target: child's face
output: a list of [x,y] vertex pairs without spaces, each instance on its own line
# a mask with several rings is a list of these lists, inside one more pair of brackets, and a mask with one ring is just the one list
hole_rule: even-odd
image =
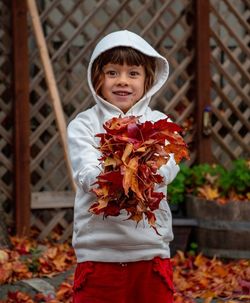
[[120,109],[125,113],[139,100],[141,99],[144,93],[145,75],[145,68],[142,66],[135,66],[137,65],[130,66],[126,64],[121,65],[109,63],[103,67],[104,79],[101,88],[101,92],[104,99],[108,102],[114,105]]

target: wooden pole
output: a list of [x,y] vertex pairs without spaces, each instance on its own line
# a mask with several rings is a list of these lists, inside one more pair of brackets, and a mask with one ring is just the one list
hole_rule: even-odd
[[210,1],[206,0],[194,0],[195,6],[195,36],[196,44],[195,42],[196,52],[196,113],[197,133],[196,137],[197,141],[196,147],[197,151],[197,160],[199,164],[204,162],[211,163],[212,161],[211,141],[210,132],[211,132],[210,127],[211,111],[211,102],[210,95],[211,91],[210,88],[211,84],[210,61],[210,45],[209,41],[210,37],[209,16],[210,10]]
[[31,16],[32,24],[37,43],[45,74],[46,81],[48,86],[49,92],[51,98],[52,104],[55,114],[58,129],[63,149],[66,166],[70,179],[73,190],[75,190],[76,186],[73,179],[71,166],[70,164],[68,152],[67,143],[66,124],[65,120],[58,90],[51,62],[50,60],[45,38],[43,32],[39,17],[39,16],[35,0],[27,0],[28,9]]
[[30,206],[31,202],[30,175],[30,150],[29,146],[30,128],[29,101],[29,85],[28,50],[28,37],[27,14],[27,7],[25,1],[21,0],[12,0],[12,22],[13,44],[13,84],[14,106],[14,138],[15,142],[14,161],[15,182],[14,183],[15,209],[15,222],[16,232],[18,236],[28,234],[30,225]]

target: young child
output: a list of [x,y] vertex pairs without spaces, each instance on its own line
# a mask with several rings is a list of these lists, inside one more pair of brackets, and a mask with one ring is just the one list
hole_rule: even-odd
[[[128,214],[122,213],[116,217],[109,216],[105,218],[101,215],[96,215],[89,212],[90,207],[97,197],[90,191],[102,169],[99,161],[100,153],[96,148],[99,143],[95,135],[104,132],[103,123],[114,117],[135,116],[140,116],[140,122],[151,121],[167,118],[165,114],[150,109],[149,104],[151,98],[161,88],[168,78],[169,68],[167,60],[138,35],[126,30],[121,30],[107,35],[97,44],[91,57],[88,69],[88,82],[96,105],[80,114],[69,124],[68,129],[69,150],[75,181],[77,185],[74,212],[73,244],[77,258],[77,265],[74,283],[74,303],[173,303],[173,286],[169,242],[173,239],[171,214],[166,200],[161,201],[159,210],[155,211],[158,235],[145,219],[137,224],[133,221],[126,220]],[[172,154],[168,163],[160,168],[160,174],[164,177],[164,181],[158,190],[166,194],[166,187],[175,177],[179,169]]]

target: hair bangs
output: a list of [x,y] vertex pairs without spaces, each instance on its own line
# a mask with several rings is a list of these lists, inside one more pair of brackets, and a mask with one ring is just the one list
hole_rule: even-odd
[[[141,65],[145,65],[145,56],[139,52],[132,48],[126,47],[119,47],[112,49],[109,51],[107,51],[107,54],[109,56],[109,62],[115,64],[119,64],[121,65],[126,64],[130,66],[135,65],[137,66]],[[108,54],[109,53],[110,51],[110,54]]]

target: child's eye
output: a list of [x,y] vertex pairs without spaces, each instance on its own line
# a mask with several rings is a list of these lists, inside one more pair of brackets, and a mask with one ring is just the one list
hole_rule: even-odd
[[105,71],[105,74],[111,77],[115,77],[117,74],[118,73],[114,70],[109,70]]
[[136,71],[131,71],[130,74],[132,77],[136,77],[140,75],[140,73]]

